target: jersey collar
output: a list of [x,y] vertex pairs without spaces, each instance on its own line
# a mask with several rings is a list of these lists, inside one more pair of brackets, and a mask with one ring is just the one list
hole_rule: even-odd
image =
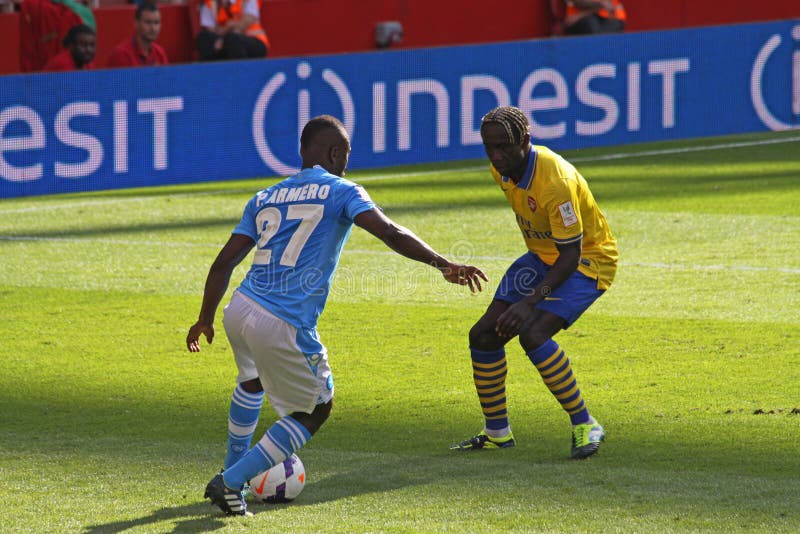
[[[535,171],[538,154],[533,145],[531,143],[526,169],[520,181],[516,186],[522,189],[528,189],[532,182]],[[506,176],[502,176],[502,181],[505,183],[511,182],[510,178]]]
[[530,186],[532,182],[535,171],[536,165],[536,161],[538,156],[537,152],[531,143],[528,159],[528,163],[524,174],[517,187],[527,190]]
[[309,167],[301,169],[301,171],[293,176],[298,179],[302,179],[309,176],[317,176],[321,174],[326,174],[329,172],[320,165],[314,165],[313,167]]

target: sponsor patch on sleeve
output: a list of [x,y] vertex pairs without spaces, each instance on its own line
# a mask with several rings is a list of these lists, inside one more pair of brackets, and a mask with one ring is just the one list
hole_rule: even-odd
[[572,202],[568,201],[559,205],[559,209],[562,220],[565,227],[570,227],[578,222],[578,218],[573,208]]

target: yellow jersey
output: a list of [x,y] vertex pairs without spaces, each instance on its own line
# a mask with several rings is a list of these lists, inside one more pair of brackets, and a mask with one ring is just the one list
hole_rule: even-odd
[[490,164],[491,173],[503,191],[514,212],[528,249],[549,265],[553,265],[559,254],[556,244],[568,244],[581,240],[582,250],[578,270],[590,278],[597,280],[597,288],[603,290],[608,289],[615,275],[618,257],[617,243],[602,212],[598,208],[586,181],[573,165],[545,146],[532,145],[525,173],[518,184],[503,176]]

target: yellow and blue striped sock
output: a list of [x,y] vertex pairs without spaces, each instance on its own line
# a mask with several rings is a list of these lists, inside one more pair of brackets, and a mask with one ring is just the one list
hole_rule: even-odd
[[473,378],[485,420],[485,427],[488,432],[509,429],[505,383],[507,372],[506,354],[503,348],[493,351],[482,351],[471,348],[471,353],[473,372]]
[[560,403],[562,407],[569,415],[573,425],[585,423],[590,420],[590,416],[573,373],[570,362],[564,352],[554,340],[550,339],[538,348],[529,352],[528,356],[537,369],[547,387]]

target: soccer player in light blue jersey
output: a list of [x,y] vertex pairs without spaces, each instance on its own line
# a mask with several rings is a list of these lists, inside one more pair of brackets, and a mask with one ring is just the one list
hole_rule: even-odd
[[[468,286],[473,291],[480,291],[487,276],[477,267],[450,262],[407,229],[394,223],[376,206],[362,187],[343,178],[350,153],[350,140],[342,123],[332,116],[324,115],[311,119],[303,129],[300,142],[302,171],[256,194],[246,205],[242,218],[209,270],[198,321],[190,328],[186,342],[190,352],[200,351],[199,336],[204,335],[210,344],[214,338],[214,315],[227,289],[232,271],[254,248],[253,265],[225,308],[223,322],[239,371],[229,410],[227,454],[222,472],[211,478],[204,495],[228,515],[249,515],[243,495],[244,484],[255,475],[283,461],[303,446],[327,419],[332,409],[334,386],[326,350],[316,333],[317,320],[323,309],[342,249],[354,223],[369,232],[400,254],[439,269],[447,282]],[[250,448],[265,394],[280,417],[254,447]]]

